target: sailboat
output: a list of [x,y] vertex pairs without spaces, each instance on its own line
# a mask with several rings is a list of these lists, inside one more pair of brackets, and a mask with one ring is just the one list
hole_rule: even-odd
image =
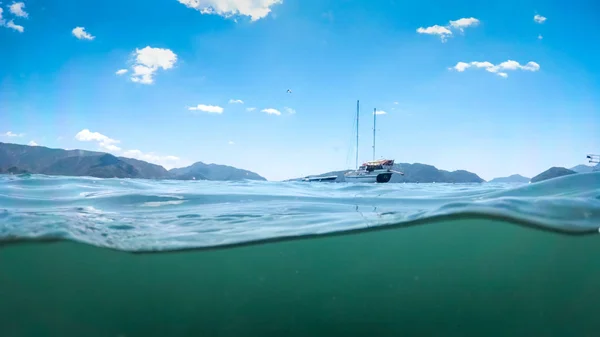
[[359,166],[358,165],[358,158],[359,138],[358,134],[360,105],[357,99],[356,126],[356,169],[345,174],[345,182],[366,183],[386,183],[390,181],[393,173],[402,174],[404,173],[392,170],[394,163],[394,159],[383,159],[375,160],[376,121],[377,111],[375,108],[372,116],[374,116],[373,123],[373,160],[366,162]]

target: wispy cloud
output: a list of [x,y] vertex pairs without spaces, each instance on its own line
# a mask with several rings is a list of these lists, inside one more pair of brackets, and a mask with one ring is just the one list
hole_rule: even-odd
[[292,108],[286,107],[284,107],[284,111],[288,113],[289,114],[295,114],[296,112],[296,110]]
[[27,144],[30,146],[40,146],[33,140],[32,140]]
[[539,41],[540,40],[544,38],[543,37],[540,33],[538,36]]
[[222,107],[218,106],[200,104],[194,107],[188,107],[188,110],[193,111],[199,111],[209,113],[214,113],[219,114],[223,113],[224,109]]
[[256,110],[256,108],[254,107],[250,107],[245,109],[247,110],[245,111],[251,112]]
[[436,25],[424,28],[425,27],[419,27],[416,31],[421,34],[435,35],[439,36],[442,42],[446,42],[448,37],[451,37],[453,34],[452,29],[459,30],[457,31],[464,32],[464,28],[476,26],[481,22],[479,20],[473,17],[468,18],[463,18],[456,20],[451,20],[448,24],[443,26],[439,25]]
[[273,115],[277,115],[277,116],[281,115],[281,112],[279,110],[272,108],[267,108],[260,111],[262,112]]
[[21,33],[25,32],[24,31],[24,27],[20,25],[15,24],[12,19],[7,24],[6,26],[9,28],[13,29]]
[[478,25],[480,21],[477,19],[473,17],[469,18],[462,18],[457,20],[451,21],[450,22],[450,26],[463,32],[464,28],[465,28]]
[[170,155],[159,155],[152,152],[146,153],[136,149],[132,150],[125,150],[121,152],[121,148],[115,145],[121,143],[120,141],[109,137],[98,132],[93,132],[88,129],[83,129],[74,136],[76,140],[84,142],[93,142],[97,144],[101,150],[109,152],[120,152],[121,156],[142,160],[163,166],[168,169],[176,166],[181,163],[181,159],[179,157]]
[[122,75],[128,72],[128,70],[126,69],[120,69],[114,73],[117,75]]
[[168,155],[158,155],[152,152],[146,153],[136,149],[124,151],[122,155],[128,158],[132,158],[145,161],[159,165],[160,165],[168,169],[179,166],[181,162],[181,158],[176,156]]
[[443,26],[435,25],[434,26],[426,27],[427,28],[419,27],[417,30],[418,33],[423,34],[435,35],[439,35],[443,43],[444,42],[446,41],[448,36],[452,35],[452,32],[447,28]]
[[374,111],[374,114],[379,115],[383,115],[387,114],[387,112],[382,110],[378,110]]
[[86,32],[84,27],[77,27],[72,30],[72,35],[74,35],[77,39],[84,40],[93,40],[95,37],[90,34],[87,32]]
[[9,8],[10,12],[16,16],[24,18],[26,18],[28,17],[28,13],[24,10],[25,4],[22,2],[16,2],[9,6]]
[[[12,29],[21,33],[25,32],[24,31],[24,27],[20,25],[15,24],[13,20],[11,20],[7,22],[6,21],[3,17],[3,8],[0,7],[0,26],[3,26]],[[24,14],[26,18],[28,14],[23,11],[21,12],[22,8],[20,5],[16,7],[14,7],[17,12],[17,13]],[[11,12],[13,11],[13,6],[16,4],[14,4],[9,8]],[[20,16],[14,13],[13,13],[15,15]],[[21,4],[23,3],[18,3]]]
[[120,141],[111,138],[98,132],[93,132],[88,129],[83,129],[75,135],[75,139],[79,141],[86,142],[96,142],[100,148],[113,152],[117,152],[122,149],[114,144],[120,143]]
[[154,83],[154,76],[159,69],[167,70],[173,68],[173,67],[177,60],[177,55],[169,49],[157,48],[147,46],[142,49],[136,49],[134,53],[135,59],[134,65],[132,67],[133,72],[130,78],[131,81],[143,84],[150,84]]
[[229,104],[243,104],[244,102],[243,100],[237,99],[230,99],[229,102]]
[[508,77],[507,71],[521,70],[534,72],[539,70],[540,68],[539,64],[535,62],[531,61],[524,65],[519,64],[517,61],[512,60],[508,60],[497,65],[491,64],[493,63],[487,61],[481,62],[476,61],[468,63],[464,62],[459,62],[453,67],[449,68],[450,70],[454,70],[459,72],[463,72],[467,69],[471,68],[484,69],[489,72],[505,78]]
[[536,23],[540,24],[544,23],[547,19],[547,18],[538,14],[536,14],[533,19]]
[[283,3],[283,0],[179,0],[177,1],[189,8],[191,8],[199,11],[203,14],[214,14],[229,18],[235,16],[247,16],[251,18],[251,21],[256,21],[269,15],[272,6]]
[[236,144],[232,141],[229,141],[228,143],[229,145],[233,145]]
[[17,134],[10,131],[8,131],[2,134],[1,135],[1,136],[8,137],[22,137],[26,135],[23,133]]
[[400,103],[396,101],[392,103],[395,105],[398,105]]

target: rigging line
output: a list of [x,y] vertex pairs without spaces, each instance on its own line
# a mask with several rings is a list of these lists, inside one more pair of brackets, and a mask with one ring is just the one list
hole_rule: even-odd
[[349,142],[346,161],[346,168],[352,167],[354,166],[350,164],[352,159],[353,159],[354,155],[356,152],[354,151],[357,151],[355,142],[356,134],[356,120],[355,116],[352,120],[353,120],[351,136],[352,140],[353,141]]

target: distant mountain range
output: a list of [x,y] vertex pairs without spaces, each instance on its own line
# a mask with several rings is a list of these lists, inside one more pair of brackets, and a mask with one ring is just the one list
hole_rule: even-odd
[[507,177],[503,177],[495,178],[489,181],[489,183],[529,183],[530,179],[530,178],[525,177],[518,174],[514,174],[512,175]]
[[[393,174],[390,183],[401,183],[405,182],[410,183],[479,183],[486,182],[476,174],[464,170],[460,170],[451,172],[438,169],[434,166],[418,163],[411,164],[407,163],[398,163],[393,166],[393,170],[403,172],[405,175]],[[337,181],[339,182],[344,181],[344,174],[352,170],[344,170],[340,171],[335,171],[319,174],[313,176],[337,176]],[[293,180],[301,179],[302,178],[292,179]]]
[[543,172],[532,178],[531,177],[531,182],[533,183],[542,181],[558,177],[572,174],[576,174],[577,172],[567,169],[563,167],[553,167]]
[[170,174],[177,179],[181,179],[185,180],[194,179],[219,180],[227,181],[230,180],[240,180],[244,179],[255,180],[267,180],[256,173],[249,171],[225,165],[207,164],[201,162],[197,162],[190,166],[182,168],[174,168],[169,171]]
[[508,177],[496,178],[488,182],[493,183],[519,183],[538,182],[562,176],[571,174],[580,173],[587,173],[596,171],[600,171],[600,163],[595,166],[585,165],[578,165],[569,169],[562,167],[553,167],[545,171],[530,179],[517,174],[512,175]]
[[77,176],[88,176],[104,178],[132,178],[155,179],[169,179],[226,180],[266,180],[265,178],[253,172],[228,166],[198,162],[188,167],[175,169],[168,171],[162,166],[131,158],[119,157],[106,153],[92,151],[55,149],[39,146],[32,146],[4,143],[0,143],[0,173],[20,174],[25,173],[34,173],[52,175]]
[[594,166],[584,165],[578,165],[569,169],[577,173],[588,173],[594,171],[595,169],[598,170],[599,165]]
[[[72,176],[88,176],[104,178],[141,178],[145,179],[214,180],[220,181],[243,180],[267,180],[255,172],[224,165],[210,164],[199,162],[187,167],[167,170],[162,166],[131,158],[119,157],[106,153],[93,151],[53,149],[41,146],[33,146],[5,143],[0,142],[0,173],[17,174],[27,173]],[[460,170],[451,172],[438,169],[434,166],[418,163],[411,164],[405,163],[394,164],[393,170],[404,172],[404,175],[394,174],[389,182],[394,183],[480,183],[485,181],[476,174],[464,170]],[[600,171],[600,164],[595,166],[579,165],[569,169],[561,167],[553,167],[530,179],[517,174],[506,177],[493,179],[489,182],[525,183],[531,181],[532,183],[570,174]],[[324,173],[315,176],[337,176],[337,181],[344,181],[344,174],[351,170],[343,170]]]
[[562,167],[553,167],[547,170],[532,178],[531,177],[531,182],[533,183],[542,181],[562,176],[573,174],[581,173],[600,172],[600,163],[594,166],[584,165],[578,165],[570,169]]

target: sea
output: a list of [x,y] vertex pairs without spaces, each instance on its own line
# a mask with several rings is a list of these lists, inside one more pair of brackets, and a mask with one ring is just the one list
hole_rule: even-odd
[[107,179],[34,175],[0,176],[0,337],[82,336],[88,337],[245,336],[395,336],[527,336],[600,336],[600,172],[570,175],[532,184],[368,184],[240,181],[236,182]]

